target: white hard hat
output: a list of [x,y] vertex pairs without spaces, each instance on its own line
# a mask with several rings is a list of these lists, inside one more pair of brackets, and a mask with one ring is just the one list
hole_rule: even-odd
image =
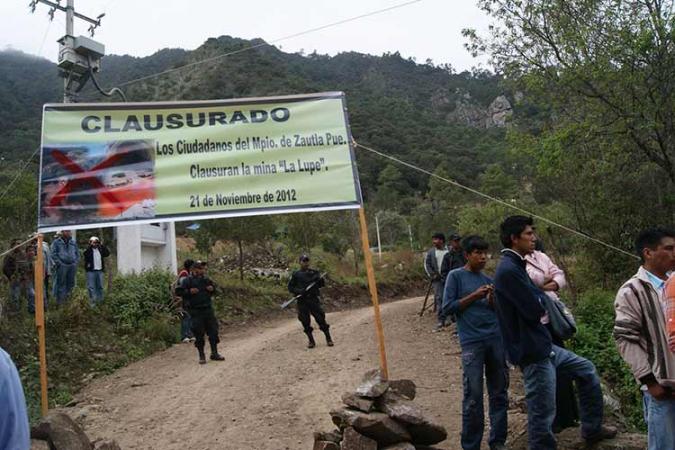
[[100,241],[99,238],[95,236],[91,236],[89,240],[89,242],[93,242],[94,241],[98,242]]

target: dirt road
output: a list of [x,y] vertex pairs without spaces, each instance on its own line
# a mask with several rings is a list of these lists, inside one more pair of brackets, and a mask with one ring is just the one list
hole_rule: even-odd
[[[82,393],[83,402],[67,411],[82,422],[92,438],[115,438],[124,449],[172,449],[293,450],[312,449],[312,431],[333,429],[328,410],[340,404],[340,393],[353,389],[364,372],[379,365],[371,307],[328,314],[336,347],[326,347],[322,336],[318,336],[318,347],[312,350],[305,349],[305,338],[296,319],[286,318],[232,331],[222,330],[222,352],[227,361],[198,366],[194,346],[185,344],[178,345],[93,382]],[[461,424],[461,372],[458,341],[451,332],[431,333],[433,318],[428,314],[420,319],[417,314],[422,301],[418,297],[382,305],[391,378],[412,378],[418,385],[418,403],[448,429],[449,437],[442,449],[457,448]]]

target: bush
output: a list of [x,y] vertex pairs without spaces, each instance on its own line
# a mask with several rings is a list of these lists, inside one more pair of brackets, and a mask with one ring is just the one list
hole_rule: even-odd
[[106,301],[112,316],[116,322],[117,326],[121,328],[135,329],[158,313],[170,313],[172,301],[170,287],[175,278],[170,272],[155,269],[141,273],[115,278],[113,288]]
[[579,331],[571,342],[571,349],[578,354],[587,358],[594,363],[600,375],[611,387],[613,394],[617,396],[621,403],[623,413],[631,426],[642,430],[646,429],[643,418],[641,394],[639,388],[628,367],[619,354],[612,335],[615,314],[613,305],[615,293],[611,292],[596,290],[587,292],[580,296],[574,311]]

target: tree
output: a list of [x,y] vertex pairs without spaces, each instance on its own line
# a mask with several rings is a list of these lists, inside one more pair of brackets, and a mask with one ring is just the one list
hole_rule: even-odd
[[500,164],[493,164],[488,166],[485,172],[479,176],[480,183],[480,190],[484,193],[503,200],[510,200],[517,196],[519,187],[517,178],[508,175],[504,170]]
[[238,247],[239,257],[239,265],[240,279],[243,280],[244,276],[244,260],[243,247],[244,243],[250,243],[259,242],[269,238],[274,231],[275,227],[271,216],[260,215],[260,216],[238,217],[234,218],[216,219],[205,221],[202,225],[204,232],[209,234],[218,240],[227,240],[236,242]]
[[470,42],[466,45],[473,53],[488,52],[495,67],[542,100],[551,102],[556,113],[573,122],[587,124],[583,131],[611,138],[617,149],[629,154],[638,150],[667,174],[671,183],[675,183],[675,83],[673,75],[675,64],[675,0],[479,0],[479,6],[496,20],[488,38],[482,38],[473,30],[463,30]]
[[210,258],[213,247],[217,241],[217,239],[210,228],[202,224],[193,234],[195,242],[196,249],[206,256],[207,262]]
[[320,242],[321,235],[327,224],[325,217],[325,213],[299,213],[295,214],[290,214],[285,216],[285,222],[287,226],[287,236],[291,247],[295,250],[307,253]]
[[383,207],[395,208],[398,200],[407,187],[400,170],[395,166],[389,163],[380,173],[378,177],[377,199],[377,203]]
[[360,254],[359,250],[361,245],[358,221],[355,211],[351,210],[331,213],[331,219],[328,224],[328,227],[322,235],[322,245],[324,250],[339,256],[341,259],[344,258],[348,250],[351,249],[354,257],[354,275],[358,277],[359,271],[359,262]]

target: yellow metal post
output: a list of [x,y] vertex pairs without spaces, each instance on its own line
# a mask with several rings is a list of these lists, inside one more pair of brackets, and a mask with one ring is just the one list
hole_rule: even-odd
[[374,311],[375,323],[379,349],[380,362],[380,366],[385,379],[389,378],[383,328],[377,289],[369,242],[367,224],[364,210],[362,206],[359,210],[360,231],[366,269],[369,288]]
[[40,371],[41,399],[41,411],[44,417],[48,411],[48,384],[47,373],[46,350],[45,325],[44,314],[44,260],[42,248],[43,244],[43,235],[38,233],[37,240],[35,272],[35,319],[38,336]]

